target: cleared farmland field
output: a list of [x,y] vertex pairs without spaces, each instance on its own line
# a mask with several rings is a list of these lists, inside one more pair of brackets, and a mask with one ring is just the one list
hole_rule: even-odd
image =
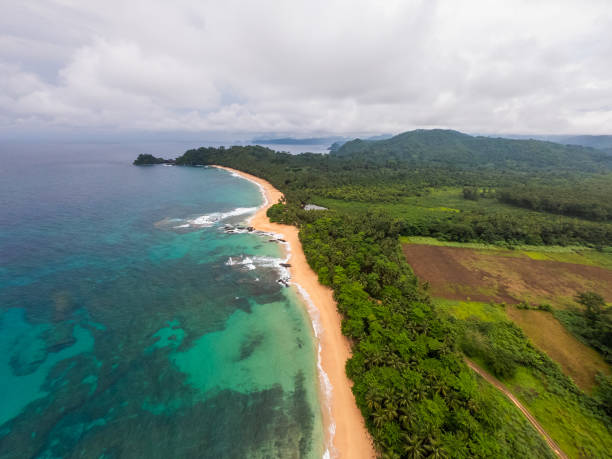
[[[560,365],[564,373],[572,378],[577,385],[588,392],[595,386],[597,372],[610,373],[610,367],[597,352],[574,337],[550,312],[519,309],[515,306],[524,300],[532,304],[546,303],[559,310],[576,305],[573,299],[576,293],[587,290],[597,291],[608,301],[612,301],[612,270],[607,268],[609,254],[584,255],[569,253],[539,252],[533,249],[526,251],[440,246],[425,244],[404,244],[403,249],[409,263],[420,280],[428,283],[430,292],[434,297],[463,302],[485,302],[506,303],[505,315],[520,326],[533,343]],[[557,259],[567,259],[584,263],[568,263]]]

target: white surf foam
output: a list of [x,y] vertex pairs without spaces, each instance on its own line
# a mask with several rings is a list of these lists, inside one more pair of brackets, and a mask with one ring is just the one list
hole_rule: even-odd
[[250,207],[246,208],[240,207],[227,212],[217,212],[200,216],[188,221],[191,226],[200,227],[208,227],[213,225],[216,223],[231,217],[234,217],[251,213],[253,213],[258,209],[255,207]]
[[[162,228],[182,229],[191,228],[199,228],[210,227],[230,218],[253,213],[259,208],[255,207],[239,207],[226,212],[214,212],[189,219],[173,218],[165,218],[160,221],[155,223],[155,226]],[[238,232],[236,229],[234,232]]]
[[331,403],[333,388],[328,375],[322,367],[322,356],[321,337],[324,331],[320,318],[319,310],[314,304],[308,293],[299,283],[291,282],[297,289],[307,306],[307,310],[310,317],[318,348],[317,355],[317,366],[322,394],[324,398],[323,403],[330,421],[329,428],[329,444],[326,445],[326,449],[323,455],[323,459],[329,459],[337,456],[333,443],[333,439],[335,435],[336,425],[332,416]]
[[247,270],[254,270],[258,268],[271,268],[277,270],[282,280],[288,281],[290,277],[289,269],[281,264],[286,264],[286,259],[284,259],[266,256],[238,256],[236,257],[229,257],[225,264],[228,266],[240,266]]
[[[333,388],[329,377],[322,366],[322,362],[320,337],[323,332],[323,328],[320,319],[319,313],[308,293],[302,286],[293,282],[289,282],[295,286],[305,301],[318,346],[317,359],[317,366],[321,388],[324,398],[324,406],[327,411],[330,422],[329,429],[329,441],[323,454],[323,459],[330,459],[337,456],[337,452],[333,445],[333,439],[335,435],[336,425],[331,413],[331,400]],[[283,243],[285,247],[287,256],[285,260],[275,259],[268,257],[252,257],[255,258],[266,258],[277,261],[275,267],[284,274],[283,279],[290,280],[290,274],[288,269],[280,265],[280,263],[288,263],[291,257],[291,247],[286,241],[282,240],[284,235],[270,232],[256,232],[261,235],[276,239],[279,243]],[[269,202],[266,195],[264,187],[259,183],[235,172],[231,172],[231,175],[254,183],[259,189],[263,199],[263,203],[259,208],[267,206]],[[231,257],[230,257],[226,263],[229,266],[239,263]],[[246,258],[241,262],[246,264]],[[254,263],[251,264],[256,267]]]

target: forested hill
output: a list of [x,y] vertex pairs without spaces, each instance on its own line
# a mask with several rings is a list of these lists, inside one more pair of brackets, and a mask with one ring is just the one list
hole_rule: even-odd
[[377,162],[399,161],[422,165],[452,166],[463,168],[481,168],[521,170],[569,170],[589,172],[612,170],[612,157],[596,149],[574,145],[562,145],[551,142],[535,140],[523,140],[483,137],[474,137],[457,131],[434,129],[432,130],[417,130],[406,132],[385,140],[371,141],[357,139],[346,143],[331,154],[338,157],[346,157]]
[[535,137],[542,140],[546,140],[562,144],[579,145],[593,148],[607,152],[608,154],[612,154],[612,135],[587,135],[565,136],[548,136],[545,138]]

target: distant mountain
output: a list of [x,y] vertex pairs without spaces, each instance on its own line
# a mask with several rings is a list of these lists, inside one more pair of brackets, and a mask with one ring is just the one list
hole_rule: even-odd
[[540,170],[551,169],[590,171],[612,170],[612,157],[601,151],[587,147],[572,145],[562,145],[554,142],[535,140],[522,140],[474,136],[451,130],[435,129],[431,130],[416,130],[403,133],[385,140],[365,140],[357,139],[346,143],[331,153],[335,157],[350,157],[377,162],[400,161],[426,165],[452,166],[464,168],[480,168],[526,170],[536,169]]
[[600,149],[612,154],[612,135],[581,135],[579,136],[552,136],[546,140],[548,140],[564,144],[578,145]]
[[612,153],[612,135],[533,135],[506,135],[502,136],[488,136],[491,137],[502,137],[514,139],[529,139],[549,141],[565,145],[578,145],[588,147],[590,147]]
[[[333,143],[328,149],[331,152],[338,150],[339,148],[350,140],[349,138],[345,138],[342,140],[340,140]],[[381,134],[374,136],[368,137],[363,140],[384,140],[393,137],[393,135],[391,134]]]
[[329,137],[300,138],[287,137],[283,138],[258,138],[251,140],[255,144],[282,145],[323,145],[332,143],[337,141],[346,140],[346,138],[339,136],[333,136]]

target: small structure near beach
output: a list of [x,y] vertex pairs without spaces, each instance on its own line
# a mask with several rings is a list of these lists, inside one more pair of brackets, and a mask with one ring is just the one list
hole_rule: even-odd
[[319,206],[312,204],[306,204],[303,209],[308,211],[311,210],[320,211],[324,210],[328,210],[327,208],[320,206]]

